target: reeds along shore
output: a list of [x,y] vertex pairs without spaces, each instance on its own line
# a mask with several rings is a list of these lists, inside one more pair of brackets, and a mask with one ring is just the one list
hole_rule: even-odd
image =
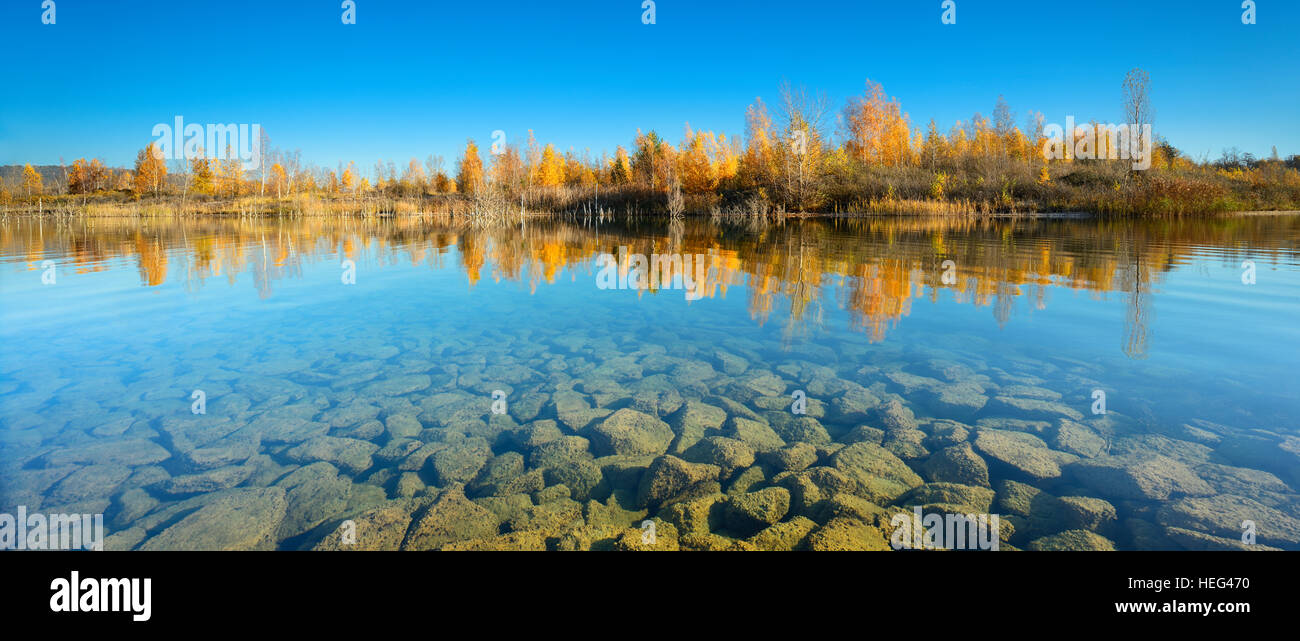
[[[209,214],[303,215],[448,214],[487,220],[512,218],[521,213],[598,213],[614,215],[734,215],[763,218],[794,213],[972,215],[1044,212],[1086,212],[1121,216],[1172,217],[1247,211],[1300,209],[1300,156],[1261,160],[1229,150],[1217,161],[1193,160],[1160,137],[1145,142],[1149,169],[1135,170],[1133,160],[1046,159],[1043,117],[1032,113],[1024,130],[1016,126],[1008,105],[1000,99],[990,119],[978,114],[941,134],[932,120],[924,134],[878,85],[868,82],[865,94],[851,99],[832,120],[824,98],[785,85],[775,121],[760,99],[747,109],[745,139],[687,128],[676,147],[654,132],[638,132],[630,151],[619,145],[612,156],[558,151],[553,144],[540,145],[530,131],[524,144],[497,142],[485,155],[471,139],[449,175],[441,158],[412,159],[400,173],[394,163],[379,162],[367,177],[351,162],[332,170],[302,164],[299,154],[269,149],[257,170],[245,172],[238,158],[164,161],[152,143],[138,153],[134,169],[111,170],[98,160],[77,160],[71,165],[5,172],[0,191],[0,211],[78,216]],[[1097,157],[1113,157],[1104,137],[1096,136]],[[1094,123],[1075,132],[1075,143],[1086,138]],[[1144,123],[1140,107],[1130,119]]]

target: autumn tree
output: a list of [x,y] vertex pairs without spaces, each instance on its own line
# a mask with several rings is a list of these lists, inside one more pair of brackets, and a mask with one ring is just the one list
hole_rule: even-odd
[[42,194],[43,190],[43,181],[41,176],[30,164],[26,164],[23,171],[22,178],[22,187],[26,196],[29,198],[33,196]]
[[456,183],[459,191],[468,195],[476,192],[481,189],[484,179],[484,173],[482,161],[479,155],[478,148],[473,139],[468,139],[464,154],[458,163]]
[[537,185],[544,187],[553,187],[561,185],[564,180],[564,161],[556,152],[552,144],[548,143],[543,150],[537,174]]
[[137,196],[148,193],[155,195],[160,194],[164,186],[167,169],[160,150],[151,142],[147,147],[139,152],[136,159],[134,183]]

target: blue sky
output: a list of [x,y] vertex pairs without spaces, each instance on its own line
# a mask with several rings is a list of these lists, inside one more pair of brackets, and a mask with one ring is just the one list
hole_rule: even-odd
[[1042,111],[1048,122],[1064,123],[1065,116],[1119,122],[1122,76],[1135,65],[1151,73],[1156,132],[1197,158],[1234,146],[1257,155],[1300,153],[1300,3],[1290,0],[1257,0],[1257,25],[1242,25],[1240,0],[1091,1],[957,0],[957,25],[941,25],[941,0],[766,1],[657,0],[655,25],[643,25],[641,0],[422,2],[357,0],[357,25],[342,25],[340,0],[305,2],[173,2],[56,0],[57,24],[41,25],[41,0],[5,0],[0,7],[0,80],[6,95],[0,103],[0,164],[52,164],[86,156],[125,166],[152,137],[152,127],[181,115],[187,122],[260,123],[276,148],[301,149],[304,160],[330,167],[351,159],[368,172],[378,158],[398,163],[436,153],[452,159],[471,136],[485,149],[495,129],[517,142],[532,128],[540,141],[597,154],[630,143],[638,126],[679,141],[684,125],[741,135],[745,108],[758,95],[774,107],[782,79],[826,92],[836,112],[870,77],[899,100],[918,128],[934,118],[943,130],[978,111],[988,116],[1002,93],[1022,124],[1027,111]]

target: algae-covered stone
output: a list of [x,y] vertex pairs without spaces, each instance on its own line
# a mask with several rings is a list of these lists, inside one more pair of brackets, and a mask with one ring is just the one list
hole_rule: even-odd
[[1241,538],[1245,520],[1255,523],[1256,540],[1262,544],[1289,547],[1300,545],[1300,519],[1245,497],[1229,495],[1218,495],[1210,497],[1189,497],[1171,502],[1161,507],[1157,514],[1158,523],[1169,528],[1179,528],[1203,532],[1216,536]]
[[530,467],[543,468],[558,465],[574,460],[586,458],[591,458],[590,443],[588,439],[578,436],[567,435],[556,439],[544,442],[529,452],[528,459]]
[[891,432],[899,430],[918,430],[918,425],[914,413],[901,401],[896,398],[891,398],[878,406],[871,413],[873,424],[880,426],[887,432]]
[[378,446],[367,441],[327,436],[316,436],[286,451],[285,455],[291,460],[303,463],[310,463],[318,461],[328,462],[355,475],[369,469],[373,464],[373,455],[379,450]]
[[278,538],[290,538],[309,531],[334,516],[346,510],[353,486],[351,480],[338,474],[337,468],[326,462],[317,462],[297,469],[275,483],[285,489],[287,506],[284,518],[277,531]]
[[240,550],[271,549],[274,545],[273,535],[285,513],[287,506],[284,489],[276,487],[252,489],[229,490],[214,498],[205,505],[146,541],[139,549],[146,550]]
[[830,434],[817,418],[810,416],[794,416],[784,413],[769,413],[770,426],[785,443],[806,443],[818,445],[829,444],[832,440]]
[[679,456],[710,432],[721,428],[727,417],[726,412],[721,408],[698,401],[688,400],[670,419],[670,423],[677,437],[673,443],[671,453]]
[[912,461],[928,457],[930,453],[923,444],[926,436],[921,430],[894,430],[887,433],[880,445],[906,461]]
[[753,536],[749,540],[757,549],[772,551],[788,551],[798,549],[813,529],[817,527],[817,523],[805,517],[797,516],[789,521],[776,523],[764,529]]
[[412,515],[419,503],[409,498],[387,502],[344,520],[332,524],[312,549],[322,551],[354,550],[359,551],[394,551],[400,549],[412,521]]
[[971,430],[970,426],[959,422],[945,419],[939,419],[930,423],[928,430],[929,434],[926,443],[930,448],[939,449],[959,444],[967,440]]
[[467,483],[475,477],[491,456],[489,445],[482,438],[476,438],[454,444],[433,454],[428,460],[427,464],[437,484],[441,486],[459,483]]
[[438,549],[442,551],[546,551],[548,547],[545,533],[538,531],[520,531],[485,537],[452,542],[442,545]]
[[152,441],[144,439],[121,439],[111,441],[94,443],[89,445],[58,449],[43,455],[41,459],[45,467],[56,467],[68,465],[116,465],[135,466],[155,463],[168,459],[171,455],[168,451]]
[[1183,463],[1161,456],[1128,456],[1124,457],[1103,457],[1082,460],[1069,465],[1066,470],[1071,477],[1084,486],[1094,490],[1101,495],[1123,499],[1142,500],[1162,500],[1179,496],[1204,496],[1213,493],[1212,489]]
[[779,471],[800,471],[814,465],[818,459],[816,447],[807,443],[796,442],[779,449],[768,452],[763,455],[763,461]]
[[414,521],[401,545],[402,550],[430,550],[451,542],[494,536],[498,533],[498,522],[494,515],[483,507],[471,501],[460,490],[451,489],[443,491],[432,504]]
[[385,429],[391,438],[412,438],[418,435],[424,428],[422,423],[417,419],[415,415],[407,414],[397,414],[388,416],[385,420]]
[[769,487],[757,491],[733,495],[728,500],[725,511],[725,521],[728,528],[737,533],[752,533],[779,521],[788,513],[790,504],[790,491],[781,487]]
[[729,437],[742,441],[756,452],[763,453],[778,449],[787,443],[765,422],[734,416],[729,419],[725,433]]
[[1012,470],[1032,479],[1039,480],[1059,477],[1062,473],[1057,459],[1046,446],[1044,442],[1031,434],[989,429],[982,429],[977,432],[973,445],[980,453]]
[[600,485],[604,479],[601,468],[592,460],[582,459],[564,463],[547,469],[544,473],[544,477],[548,485],[560,485],[568,488],[571,498],[578,501],[586,501]]
[[868,524],[879,525],[879,517],[886,513],[885,509],[865,499],[846,493],[840,492],[832,495],[823,502],[818,520],[825,521],[841,517],[852,518]]
[[1107,450],[1107,442],[1090,428],[1082,424],[1066,419],[1062,419],[1058,421],[1053,442],[1055,449],[1088,458],[1100,456]]
[[46,500],[49,505],[65,505],[85,501],[109,498],[114,492],[131,474],[131,469],[123,465],[111,464],[91,465],[78,469],[58,483],[50,490]]
[[675,551],[679,549],[679,539],[677,530],[672,523],[656,518],[650,520],[652,525],[643,524],[639,527],[625,529],[617,537],[612,549],[619,551]]
[[1081,529],[1104,533],[1108,532],[1117,523],[1117,512],[1114,506],[1107,501],[1093,497],[1066,496],[1058,498],[1060,510],[1067,528],[1072,529]]
[[909,489],[922,484],[922,479],[894,454],[877,445],[860,442],[845,447],[836,452],[830,459],[831,466],[843,475],[852,485],[852,492],[877,503],[889,503]]
[[988,407],[992,411],[1014,415],[1018,415],[1023,418],[1033,420],[1056,420],[1063,417],[1078,421],[1083,420],[1083,415],[1079,411],[1061,403],[1047,400],[1000,395],[989,402]]
[[1174,527],[1165,529],[1165,534],[1169,540],[1186,550],[1199,551],[1215,551],[1219,550],[1232,551],[1281,551],[1283,549],[1258,543],[1248,544],[1241,541],[1240,537],[1234,538],[1215,536],[1210,534]]
[[1029,549],[1040,551],[1115,551],[1115,545],[1111,540],[1088,530],[1075,529],[1065,531],[1036,539],[1027,544]]
[[940,504],[962,508],[959,512],[971,512],[979,514],[989,514],[995,495],[992,489],[953,483],[940,482],[925,484],[914,488],[898,498],[895,503],[900,506],[923,506],[933,504]]
[[636,505],[640,507],[662,504],[688,491],[693,487],[716,481],[721,473],[721,469],[714,465],[691,463],[670,455],[657,457],[643,475],[638,490]]
[[963,443],[942,449],[930,456],[922,466],[922,471],[931,482],[951,482],[967,485],[989,487],[989,474],[987,464],[979,455],[975,453],[969,444]]
[[715,465],[721,468],[723,478],[728,477],[737,470],[748,467],[755,462],[755,454],[753,449],[743,442],[735,439],[718,436],[711,436],[703,439],[685,453],[683,458],[688,461]]
[[160,494],[170,496],[180,496],[211,492],[231,488],[243,483],[251,476],[255,469],[254,465],[242,465],[225,467],[194,474],[172,477],[156,484],[151,488]]
[[593,451],[599,456],[612,455],[636,456],[661,454],[667,451],[674,435],[667,423],[653,416],[626,408],[617,411],[589,430]]
[[889,550],[890,546],[884,532],[879,528],[856,519],[844,517],[835,517],[811,532],[807,537],[807,547],[814,551],[874,551]]
[[727,504],[722,495],[714,494],[685,501],[676,502],[664,509],[662,513],[666,519],[675,524],[680,533],[705,534],[720,529],[723,523],[725,509]]
[[832,400],[831,405],[837,416],[846,421],[857,422],[868,418],[868,412],[879,405],[881,401],[879,397],[867,389],[860,386],[853,386],[848,389],[840,396]]

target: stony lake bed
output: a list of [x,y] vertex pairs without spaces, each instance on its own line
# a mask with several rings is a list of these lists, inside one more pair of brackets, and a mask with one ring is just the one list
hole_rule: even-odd
[[[783,225],[540,222],[508,229],[475,229],[440,221],[275,221],[123,222],[91,229],[29,221],[4,225],[0,366],[0,511],[104,514],[107,549],[491,550],[889,550],[900,521],[914,514],[997,514],[999,550],[1300,549],[1300,387],[1288,376],[1296,357],[1300,223],[1294,215],[1161,224],[1018,219],[960,223],[889,219],[789,222]],[[596,287],[596,255],[619,248],[709,257],[707,296],[690,301],[671,287],[608,291]],[[1251,261],[1254,283],[1245,283],[1242,261]]]

